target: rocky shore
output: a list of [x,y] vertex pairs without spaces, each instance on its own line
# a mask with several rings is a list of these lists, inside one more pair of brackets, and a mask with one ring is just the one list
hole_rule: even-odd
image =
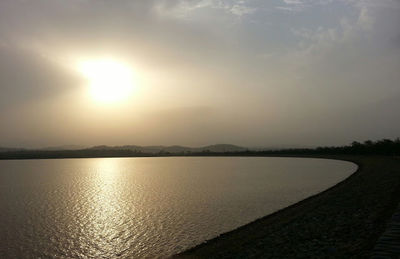
[[230,232],[226,233],[175,256],[177,258],[367,258],[371,256],[374,247],[379,237],[384,231],[400,200],[400,157],[354,156],[327,156],[324,158],[338,159],[351,161],[359,165],[357,172],[342,182],[323,192]]

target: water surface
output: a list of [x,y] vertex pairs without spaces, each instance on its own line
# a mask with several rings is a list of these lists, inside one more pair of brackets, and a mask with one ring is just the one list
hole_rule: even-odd
[[348,162],[322,159],[287,158],[223,157],[171,157],[167,158],[107,158],[85,159],[23,160],[0,161],[0,258],[7,258],[61,258],[103,258],[164,257],[174,254],[282,208],[328,188],[347,177],[356,170],[356,165]]

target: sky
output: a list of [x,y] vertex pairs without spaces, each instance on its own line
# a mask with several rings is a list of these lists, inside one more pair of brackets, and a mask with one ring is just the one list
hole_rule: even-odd
[[[129,0],[0,0],[0,146],[33,148],[60,145],[174,145],[201,146],[219,143],[229,143],[244,146],[262,146],[266,147],[340,145],[358,141],[400,137],[400,0],[392,0]],[[109,88],[106,97],[116,91],[122,74],[112,72],[116,66],[129,69],[130,91],[112,101],[101,100],[93,94],[94,80]],[[110,61],[114,66],[91,70],[92,78],[82,70],[82,64],[101,64]]]

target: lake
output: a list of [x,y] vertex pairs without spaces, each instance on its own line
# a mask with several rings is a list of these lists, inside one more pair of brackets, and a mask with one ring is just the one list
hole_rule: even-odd
[[303,158],[236,157],[166,157],[162,158],[103,158],[81,159],[25,160],[0,160],[0,258],[107,258],[164,257],[172,255],[285,207],[328,188],[345,179],[358,168],[355,164],[343,161]]

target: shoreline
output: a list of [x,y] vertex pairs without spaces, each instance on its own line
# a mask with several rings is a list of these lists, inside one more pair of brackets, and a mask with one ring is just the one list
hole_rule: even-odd
[[387,223],[400,201],[400,161],[398,157],[337,155],[333,156],[301,156],[297,157],[332,159],[352,162],[358,165],[358,169],[347,178],[324,191],[228,232],[222,234],[205,242],[173,256],[173,258],[308,258],[346,258],[350,257],[363,258],[371,256],[375,244],[379,237],[384,231]]

